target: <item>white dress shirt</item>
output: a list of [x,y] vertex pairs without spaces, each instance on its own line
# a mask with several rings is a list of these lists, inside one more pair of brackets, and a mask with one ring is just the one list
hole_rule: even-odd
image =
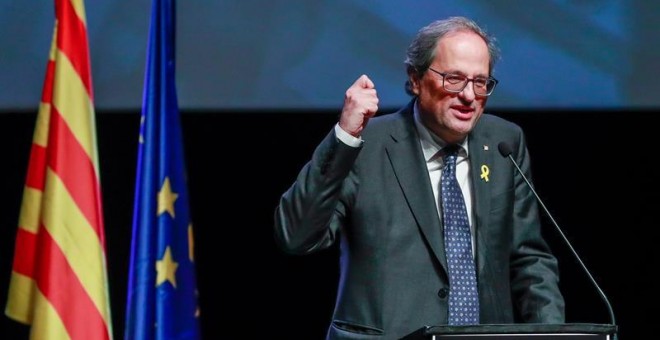
[[[442,207],[440,193],[441,179],[443,164],[443,154],[442,149],[447,143],[433,133],[423,125],[419,116],[417,103],[414,104],[414,119],[425,160],[435,199],[436,207],[439,216],[442,221]],[[464,198],[472,237],[472,247],[473,255],[475,250],[472,202],[470,175],[470,171],[468,159],[468,143],[467,138],[458,146],[460,146],[456,162],[456,176]]]

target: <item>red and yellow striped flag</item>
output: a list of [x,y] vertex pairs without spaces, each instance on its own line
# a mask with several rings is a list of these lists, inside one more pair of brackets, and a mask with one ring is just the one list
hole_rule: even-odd
[[55,0],[55,26],[40,106],[36,122],[21,209],[6,314],[17,321],[31,325],[31,339],[111,339],[112,335],[106,264],[106,255],[95,125],[91,72],[84,5],[83,0]]

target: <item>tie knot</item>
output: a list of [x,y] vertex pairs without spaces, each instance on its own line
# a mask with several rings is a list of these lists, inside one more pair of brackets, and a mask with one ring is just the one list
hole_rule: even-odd
[[442,149],[444,156],[443,154],[443,159],[445,163],[455,163],[456,161],[457,155],[460,149],[459,145],[453,144],[449,144]]

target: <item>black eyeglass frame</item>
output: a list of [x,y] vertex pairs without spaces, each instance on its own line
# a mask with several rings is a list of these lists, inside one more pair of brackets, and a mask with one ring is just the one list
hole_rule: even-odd
[[[493,92],[495,88],[499,81],[495,78],[490,76],[486,78],[469,78],[463,75],[459,74],[444,72],[440,72],[430,67],[427,69],[441,76],[442,76],[443,82],[443,87],[447,92],[454,93],[459,93],[463,91],[469,82],[472,82],[473,90],[475,95],[485,97],[490,96]],[[456,90],[448,89],[445,85],[445,80],[447,76],[453,76],[465,78],[463,82],[463,86],[460,90]],[[486,85],[485,87],[488,91],[488,82],[492,82],[493,84],[489,91],[484,94],[478,94],[474,86],[474,80],[478,79],[486,79]]]

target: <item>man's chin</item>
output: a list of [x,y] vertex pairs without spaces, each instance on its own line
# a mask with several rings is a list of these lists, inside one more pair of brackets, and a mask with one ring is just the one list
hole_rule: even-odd
[[463,135],[463,136],[468,134],[471,130],[473,126],[474,125],[472,120],[455,120],[452,125],[452,129],[456,134]]

